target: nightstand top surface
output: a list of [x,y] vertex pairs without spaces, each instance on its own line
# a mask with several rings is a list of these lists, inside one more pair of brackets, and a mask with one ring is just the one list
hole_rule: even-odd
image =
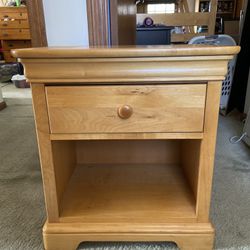
[[116,47],[55,47],[33,48],[24,49],[12,50],[12,56],[19,58],[36,58],[34,59],[43,58],[102,58],[141,57],[167,57],[190,56],[203,56],[226,55],[232,55],[237,54],[240,50],[240,46],[224,46],[202,45],[168,45],[164,46],[138,46]]

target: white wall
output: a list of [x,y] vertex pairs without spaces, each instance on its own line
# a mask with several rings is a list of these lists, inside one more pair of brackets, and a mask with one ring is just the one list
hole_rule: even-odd
[[86,0],[74,0],[70,1],[66,0],[43,0],[44,12],[48,45],[49,46],[88,46],[88,30],[87,19]]

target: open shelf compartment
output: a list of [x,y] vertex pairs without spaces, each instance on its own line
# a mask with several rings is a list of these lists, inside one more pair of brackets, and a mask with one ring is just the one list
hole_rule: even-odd
[[60,222],[107,223],[157,223],[190,222],[196,222],[196,203],[199,163],[200,140],[143,140],[73,141],[52,141],[56,181],[60,218]]

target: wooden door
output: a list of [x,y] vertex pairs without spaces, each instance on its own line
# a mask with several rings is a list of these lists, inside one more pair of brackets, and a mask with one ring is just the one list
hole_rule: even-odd
[[135,0],[113,0],[111,1],[110,2],[110,16],[111,44],[114,45],[135,45],[136,43],[136,14],[137,10],[135,2]]
[[43,1],[41,0],[27,0],[26,2],[28,11],[29,21],[31,36],[32,47],[40,47],[47,46],[47,37],[46,32],[44,15],[43,8]]

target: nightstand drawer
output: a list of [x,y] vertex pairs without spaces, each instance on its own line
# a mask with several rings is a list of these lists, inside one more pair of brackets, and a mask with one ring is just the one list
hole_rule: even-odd
[[173,132],[203,132],[203,123],[206,92],[206,84],[179,84],[173,85],[134,85],[126,86],[122,85],[116,86],[90,86],[46,87],[48,110],[51,133],[128,133]]
[[2,46],[3,50],[8,50],[20,48],[27,48],[31,47],[31,41],[29,40],[2,40]]
[[6,29],[28,29],[29,27],[29,25],[28,20],[17,20],[13,21],[0,21],[0,27]]
[[13,39],[14,40],[18,39],[20,40],[25,39],[29,39],[31,38],[30,34],[30,30],[28,29],[1,29],[0,32],[0,39],[9,40]]
[[1,12],[0,15],[0,19],[1,21],[10,20],[8,21],[14,20],[18,20],[16,19],[20,20],[20,19],[24,20],[28,19],[28,14],[26,10],[22,11],[24,12],[19,11],[13,12]]

